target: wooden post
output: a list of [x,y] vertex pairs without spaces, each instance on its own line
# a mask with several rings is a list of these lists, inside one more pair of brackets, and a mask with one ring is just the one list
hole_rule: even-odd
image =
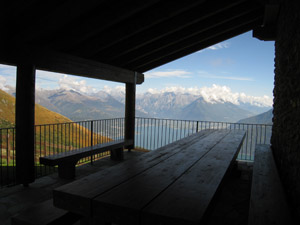
[[[135,110],[136,90],[136,82],[132,83],[126,83],[126,88],[125,107],[125,143],[127,142],[131,142],[131,144],[124,147],[128,149],[128,151],[135,148],[134,147],[135,125]],[[136,79],[136,72],[135,74],[135,81]]]
[[17,183],[27,186],[35,180],[34,152],[34,133],[35,105],[35,67],[32,65],[18,65],[17,68],[16,96],[16,111],[15,115],[16,119],[16,173]]

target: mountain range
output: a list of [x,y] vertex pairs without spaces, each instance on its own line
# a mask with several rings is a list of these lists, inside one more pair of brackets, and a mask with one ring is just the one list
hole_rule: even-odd
[[40,90],[36,92],[36,102],[46,107],[67,117],[74,121],[97,119],[112,118],[119,117],[124,114],[124,105],[110,96],[105,94],[100,98],[96,96],[88,96],[72,90],[64,90],[54,90],[45,92]]
[[[225,101],[207,101],[201,96],[188,93],[179,93],[171,92],[155,93],[145,92],[136,96],[136,117],[148,117],[191,120],[222,121],[220,122],[236,122],[242,119],[247,118],[266,111],[272,107],[260,106],[248,103],[243,103],[235,104]],[[125,93],[121,91],[112,93],[104,91],[88,94],[82,93],[72,90],[58,89],[50,90],[38,89],[36,92],[36,102],[52,111],[59,113],[69,118],[74,121],[109,118],[124,117],[125,101]],[[9,93],[14,95],[14,88],[9,88]]]

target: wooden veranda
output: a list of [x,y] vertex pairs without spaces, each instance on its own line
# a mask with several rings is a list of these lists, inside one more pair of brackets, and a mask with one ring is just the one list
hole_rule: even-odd
[[134,135],[135,101],[135,85],[143,83],[144,79],[143,72],[237,35],[254,29],[257,37],[268,39],[272,39],[274,35],[272,29],[278,10],[277,5],[261,1],[240,0],[220,1],[187,0],[183,2],[155,0],[143,1],[128,0],[124,1],[93,0],[85,1],[42,1],[32,0],[30,1],[6,1],[2,7],[1,20],[2,33],[0,39],[0,63],[17,65],[16,105],[16,151],[17,173],[18,182],[26,185],[34,181],[34,120],[35,70],[39,69],[112,81],[126,83],[125,139],[133,141]]

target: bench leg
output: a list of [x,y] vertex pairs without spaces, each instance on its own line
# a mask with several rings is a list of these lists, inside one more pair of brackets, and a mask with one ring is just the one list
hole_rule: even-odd
[[74,163],[62,163],[58,165],[58,174],[60,178],[67,179],[74,179],[75,177],[75,168],[76,162]]
[[110,150],[110,156],[111,160],[114,160],[119,161],[124,159],[123,152],[123,148],[120,148],[116,149]]

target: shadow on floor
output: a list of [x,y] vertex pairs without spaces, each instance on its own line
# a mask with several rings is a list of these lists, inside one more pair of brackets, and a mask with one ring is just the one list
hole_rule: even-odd
[[253,164],[248,162],[239,161],[237,163],[237,167],[234,168],[228,176],[215,200],[215,203],[210,212],[207,221],[207,225],[221,224],[224,225],[248,225],[248,217],[250,198],[251,190],[251,186],[252,172]]
[[[207,220],[207,224],[222,224],[226,225],[247,224],[249,204],[251,184],[252,166],[251,164],[244,162],[238,162],[237,167],[229,174],[228,179],[224,183],[217,197],[213,208],[212,208]],[[2,225],[11,225],[10,219],[12,216],[36,203],[42,202],[52,198],[52,190],[71,181],[60,179],[56,172],[54,174],[37,179],[33,184],[26,188],[20,185],[12,187],[0,189],[0,220]],[[118,161],[113,161],[108,157],[94,162],[93,165],[87,164],[76,168],[76,179],[79,179],[90,174],[106,168],[110,167],[119,163]],[[124,153],[124,160],[128,160],[141,154],[145,154],[144,152],[133,151]]]

